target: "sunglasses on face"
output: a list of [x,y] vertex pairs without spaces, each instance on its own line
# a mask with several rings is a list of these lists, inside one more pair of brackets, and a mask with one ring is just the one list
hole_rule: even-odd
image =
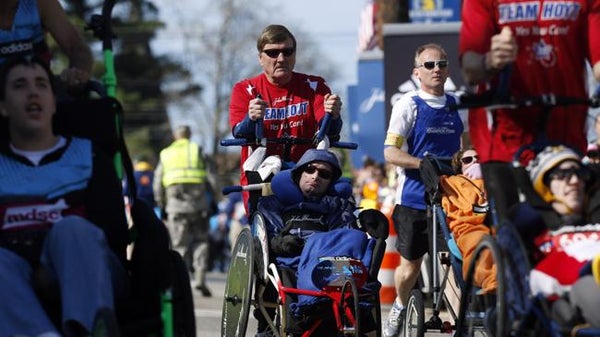
[[436,61],[428,61],[424,62],[420,65],[417,67],[423,67],[427,69],[427,70],[431,70],[435,68],[435,66],[437,66],[441,69],[446,68],[448,65],[448,60],[440,60]]
[[463,157],[460,159],[463,164],[469,164],[473,162],[475,160],[479,160],[478,154],[473,156],[467,156]]
[[574,174],[581,180],[587,180],[589,177],[589,172],[585,168],[581,167],[572,167],[565,169],[555,169],[549,173],[549,179],[555,179],[563,181],[567,181],[571,179]]
[[281,54],[282,54],[286,57],[288,57],[292,55],[295,51],[295,49],[293,48],[285,48],[281,49],[269,49],[263,50],[264,53],[271,58],[276,58]]
[[330,171],[324,169],[318,168],[312,165],[308,165],[303,171],[311,175],[317,172],[319,177],[323,179],[328,180],[332,179],[333,175],[334,174]]

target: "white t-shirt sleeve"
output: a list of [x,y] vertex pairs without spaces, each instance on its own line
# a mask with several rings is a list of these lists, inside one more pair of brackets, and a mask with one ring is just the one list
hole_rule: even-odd
[[406,138],[411,131],[414,125],[416,117],[416,104],[412,98],[418,93],[415,91],[411,91],[400,98],[393,106],[387,133],[402,136],[400,137]]

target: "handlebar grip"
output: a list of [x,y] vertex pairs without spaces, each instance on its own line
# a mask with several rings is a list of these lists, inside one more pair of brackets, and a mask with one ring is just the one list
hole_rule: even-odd
[[236,138],[232,139],[225,139],[220,141],[220,145],[223,146],[237,146],[249,144],[249,142],[247,139],[243,138]]
[[350,149],[354,150],[358,148],[358,144],[357,143],[347,142],[343,142],[337,141],[339,142],[333,142],[329,145],[332,147],[348,149]]
[[512,65],[510,64],[504,67],[501,71],[499,75],[499,81],[498,86],[496,90],[496,93],[497,97],[508,97],[509,95],[510,78],[512,74]]
[[223,195],[227,195],[234,192],[239,192],[243,191],[243,190],[242,186],[236,185],[232,186],[227,186],[222,189],[222,193]]
[[255,126],[255,136],[258,142],[263,138],[263,120],[262,118],[258,120],[257,119]]
[[222,193],[226,195],[233,192],[250,191],[264,190],[266,187],[270,187],[270,183],[255,183],[257,184],[239,185],[229,186],[225,187],[222,189]]
[[321,125],[315,137],[315,143],[318,143],[324,139],[324,138],[327,134],[329,127],[331,118],[331,114],[327,112],[323,118]]
[[[263,136],[263,120],[262,118],[258,120],[257,119],[255,126],[255,136],[258,142],[259,142],[262,140]],[[261,96],[258,92],[256,95],[257,100],[258,99],[261,99],[262,101],[262,94]]]

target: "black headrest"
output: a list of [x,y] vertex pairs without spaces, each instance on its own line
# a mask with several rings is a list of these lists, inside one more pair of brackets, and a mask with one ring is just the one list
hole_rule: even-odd
[[386,240],[389,234],[389,225],[387,217],[383,213],[378,210],[374,209],[368,209],[360,212],[358,218],[360,225],[369,235],[375,238]]
[[87,138],[92,140],[109,151],[114,152],[119,148],[119,141],[120,131],[117,126],[117,117],[119,123],[122,123],[122,109],[120,103],[113,98],[109,97],[103,98],[66,101],[57,103],[57,112],[54,118],[54,129],[57,134]]
[[419,169],[421,178],[425,186],[427,194],[431,194],[439,190],[440,176],[445,175],[454,175],[455,173],[451,165],[451,158],[443,158],[426,155],[422,160]]

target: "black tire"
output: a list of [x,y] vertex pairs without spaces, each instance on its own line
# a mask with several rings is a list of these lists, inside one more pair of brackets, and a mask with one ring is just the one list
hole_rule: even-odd
[[187,267],[183,259],[179,253],[175,251],[170,251],[170,256],[173,270],[173,282],[172,286],[173,306],[173,324],[175,337],[196,337],[196,330],[194,306],[193,296]]
[[423,296],[419,289],[413,289],[410,293],[409,299],[406,307],[406,311],[402,329],[405,337],[424,337],[424,332],[425,310]]
[[342,324],[342,331],[340,331],[340,336],[353,336],[357,337],[361,336],[360,307],[360,301],[357,288],[354,279],[347,279],[343,286],[340,294],[341,302],[339,308],[339,314]]
[[[484,337],[505,336],[506,332],[506,325],[505,276],[503,272],[505,270],[504,263],[500,248],[494,237],[489,236],[485,236],[478,245],[473,255],[472,261],[469,266],[465,283],[465,288],[462,293],[461,298],[459,315],[456,336],[480,336]],[[484,251],[489,251],[497,270],[497,283],[496,296],[485,295],[481,293],[480,289],[473,285],[475,270]]]
[[221,336],[226,337],[244,337],[246,333],[250,307],[250,303],[253,295],[253,286],[255,281],[254,268],[254,241],[249,229],[245,227],[239,234],[233,249],[226,283],[222,313]]
[[113,311],[107,308],[101,308],[96,314],[93,325],[92,330],[92,337],[120,337],[119,329],[116,317]]
[[252,235],[254,239],[254,258],[256,262],[254,273],[259,280],[265,282],[267,281],[267,270],[269,263],[269,255],[268,236],[266,228],[266,223],[264,217],[259,213],[255,213],[252,219]]
[[381,305],[379,293],[378,291],[374,296],[375,299],[374,306],[372,310],[372,314],[374,315],[376,325],[375,336],[377,337],[381,337],[382,335],[382,324],[381,326],[382,318]]
[[[496,240],[502,252],[507,252],[504,256],[502,269],[498,270],[498,274],[502,277],[504,289],[502,299],[505,307],[504,312],[506,321],[511,323],[505,325],[504,335],[524,335],[527,333],[537,336],[551,335],[552,328],[547,325],[542,324],[536,328],[534,323],[533,331],[525,332],[531,328],[522,325],[532,318],[525,315],[528,315],[527,309],[531,304],[532,299],[527,277],[532,269],[530,262],[529,251],[526,249],[521,237],[512,224],[508,223],[500,228],[496,234]],[[540,319],[533,319],[540,322],[548,320]]]

